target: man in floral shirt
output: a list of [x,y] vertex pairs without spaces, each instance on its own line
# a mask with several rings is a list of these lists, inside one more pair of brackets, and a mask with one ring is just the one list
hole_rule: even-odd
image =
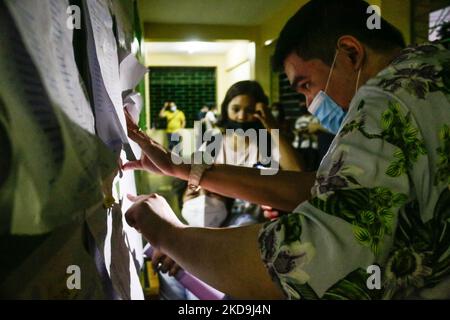
[[[312,0],[297,12],[288,22],[278,38],[274,63],[282,66],[295,90],[305,95],[310,108],[321,111],[322,124],[332,128],[338,118],[337,134],[312,183],[306,173],[281,172],[271,177],[258,176],[252,169],[215,166],[203,175],[201,186],[212,191],[293,212],[264,225],[220,230],[188,228],[176,220],[167,204],[157,196],[141,196],[127,214],[129,223],[139,229],[149,241],[166,252],[185,268],[219,289],[237,298],[274,298],[283,296],[292,299],[386,299],[409,298],[450,298],[450,52],[438,44],[428,44],[404,49],[403,39],[397,30],[382,19],[380,29],[369,29],[366,25],[368,4],[359,0],[347,0],[345,7],[337,0]],[[174,166],[156,143],[131,129],[131,137],[141,145],[147,157],[132,168],[142,168],[187,179],[190,169],[189,165]],[[303,193],[313,185],[310,196]],[[257,250],[261,251],[262,264]],[[270,279],[263,266],[269,271]]]
[[[352,99],[343,123],[317,173],[317,179],[312,191],[312,199],[299,205],[294,212],[265,227],[260,236],[264,261],[273,277],[290,298],[327,298],[331,299],[400,298],[450,298],[450,233],[448,229],[450,218],[450,54],[442,45],[426,44],[405,49],[383,70],[368,80]],[[276,54],[283,64],[290,80],[295,82],[301,58],[285,49],[281,43]],[[368,283],[368,267],[375,264],[381,266],[381,288],[374,290]],[[301,20],[301,13],[293,17],[282,32],[279,41],[290,42],[282,37],[302,28],[295,24]],[[341,37],[338,41],[338,52],[356,50]],[[308,91],[300,87],[299,92],[308,96]]]
[[[385,69],[365,84],[353,99],[343,125],[318,171],[312,199],[299,205],[294,212],[265,227],[260,236],[264,260],[273,276],[290,298],[347,298],[354,299],[377,298],[450,298],[450,232],[449,227],[450,215],[450,53],[439,45],[423,45],[413,48],[407,48]],[[382,266],[382,290],[370,290],[367,284],[368,275],[367,267],[374,264]]]

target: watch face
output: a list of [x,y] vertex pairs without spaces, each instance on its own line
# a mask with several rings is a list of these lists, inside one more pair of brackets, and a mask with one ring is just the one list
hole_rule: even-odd
[[188,188],[193,191],[197,192],[197,191],[202,187],[198,186],[191,184],[192,185],[188,185]]
[[188,180],[188,186],[193,190],[198,190],[200,187],[200,182],[203,175],[204,171],[208,170],[211,166],[212,165],[200,164],[191,164],[191,169]]

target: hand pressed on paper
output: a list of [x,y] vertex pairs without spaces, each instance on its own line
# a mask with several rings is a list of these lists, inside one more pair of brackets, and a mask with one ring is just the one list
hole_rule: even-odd
[[134,203],[127,211],[125,214],[125,218],[128,224],[141,233],[150,243],[155,249],[159,249],[161,242],[173,229],[180,228],[185,226],[177,217],[165,199],[157,194],[135,196],[127,195],[128,199]]
[[125,111],[128,133],[129,138],[136,142],[142,148],[142,155],[140,160],[127,162],[123,167],[124,170],[146,170],[154,173],[173,176],[175,173],[176,165],[172,162],[172,158],[177,156],[172,154],[161,145],[149,137],[143,132],[139,130],[138,126],[133,122],[129,114]]

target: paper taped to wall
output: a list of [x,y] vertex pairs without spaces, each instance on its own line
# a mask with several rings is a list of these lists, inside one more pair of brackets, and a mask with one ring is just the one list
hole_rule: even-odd
[[142,79],[147,71],[147,68],[140,63],[132,53],[129,53],[121,60],[120,65],[120,82],[122,91],[129,90],[135,88]]
[[8,0],[6,3],[13,17],[28,51],[45,85],[48,94],[53,104],[61,108],[71,120],[89,132],[94,134],[94,116],[85,94],[79,82],[79,75],[74,56],[72,42],[73,31],[66,27],[68,1],[61,1],[57,0],[43,1],[28,0],[14,1]]
[[[102,199],[101,180],[111,172],[116,164],[114,156],[92,132],[88,120],[92,115],[83,119],[83,112],[73,109],[77,98],[87,103],[80,84],[73,80],[69,80],[62,87],[52,82],[62,78],[61,73],[66,73],[68,65],[72,65],[76,70],[72,52],[66,48],[64,62],[60,66],[57,58],[45,65],[40,59],[47,62],[56,54],[53,50],[60,50],[51,44],[47,51],[39,42],[41,37],[44,44],[51,42],[52,34],[70,33],[65,24],[65,20],[59,18],[60,14],[65,15],[64,1],[40,1],[36,8],[35,1],[6,1],[8,10],[2,10],[1,16],[0,51],[0,93],[9,119],[6,124],[11,143],[14,147],[14,178],[7,187],[14,191],[14,196],[8,199],[12,211],[9,232],[13,234],[39,234],[44,233],[78,218],[85,208]],[[42,14],[42,18],[51,20],[47,26],[44,22],[33,22],[33,9],[40,13],[41,8],[46,8],[47,12]],[[70,97],[64,91],[79,88],[78,97]],[[36,24],[37,31],[28,30],[30,24]],[[27,41],[35,46],[30,50],[26,45]],[[72,75],[78,80],[78,72]],[[45,29],[39,34],[39,28]]]
[[123,108],[120,84],[118,52],[116,42],[113,31],[113,22],[106,1],[83,1],[84,14],[86,14],[88,58],[91,75],[96,119],[97,134],[114,153],[119,153],[123,145],[129,160],[136,159],[131,150],[126,133],[126,123]]

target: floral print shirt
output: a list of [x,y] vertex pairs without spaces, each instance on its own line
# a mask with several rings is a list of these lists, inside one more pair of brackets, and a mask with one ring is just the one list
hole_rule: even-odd
[[293,212],[267,224],[261,229],[259,237],[262,259],[274,281],[280,286],[289,299],[357,299],[450,298],[450,52],[438,44],[425,44],[420,46],[407,48],[386,68],[360,88],[352,102],[340,130],[318,170],[311,200],[301,203]]

